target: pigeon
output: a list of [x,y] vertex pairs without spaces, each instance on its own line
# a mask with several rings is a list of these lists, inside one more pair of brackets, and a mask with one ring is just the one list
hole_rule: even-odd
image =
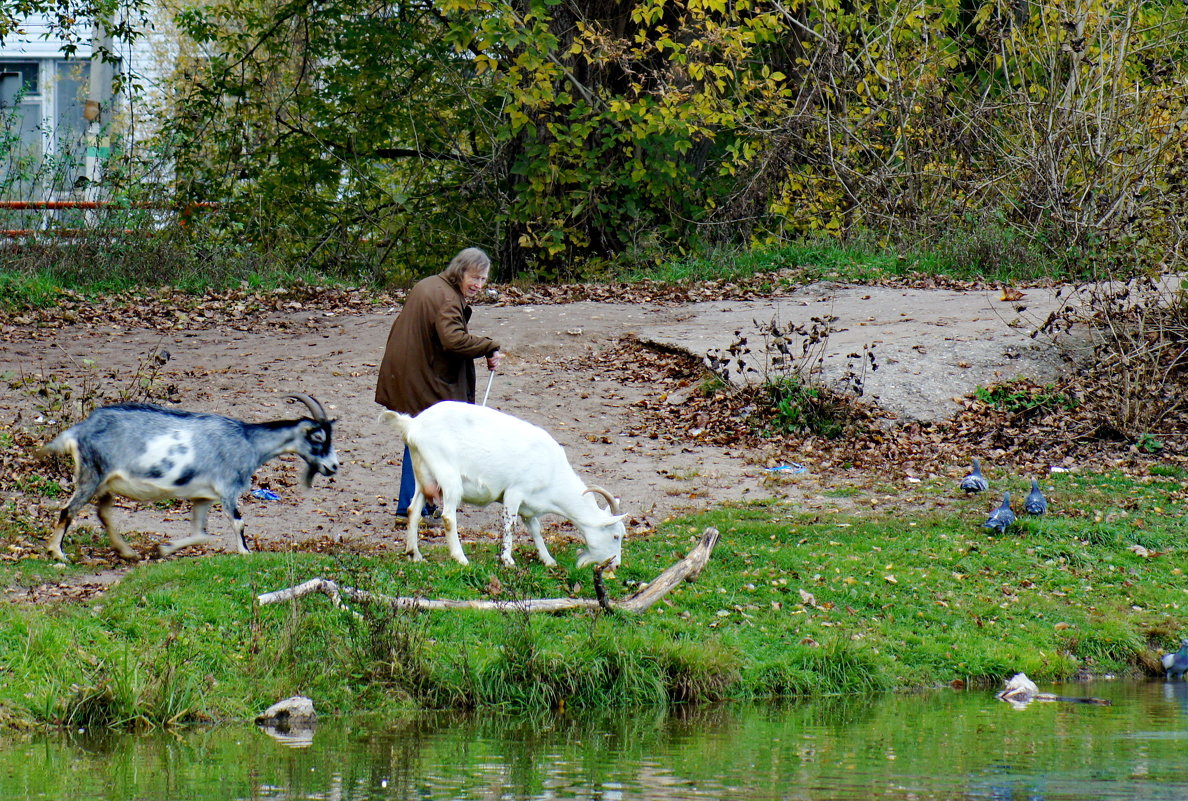
[[987,520],[983,523],[983,527],[989,529],[1002,533],[1010,526],[1016,522],[1016,516],[1010,506],[1010,497],[1009,492],[1005,492],[1003,498],[1001,505],[991,512]]
[[972,465],[971,472],[961,479],[960,488],[968,494],[976,493],[988,490],[989,486],[988,482],[984,477],[977,459],[972,459]]
[[1046,513],[1048,506],[1047,501],[1040,489],[1036,479],[1032,479],[1030,491],[1026,497],[1024,503],[1024,512],[1029,515],[1036,516],[1041,516]]
[[1188,639],[1181,640],[1181,647],[1178,652],[1166,654],[1162,656],[1162,664],[1166,672],[1166,678],[1173,679],[1182,676],[1188,671]]

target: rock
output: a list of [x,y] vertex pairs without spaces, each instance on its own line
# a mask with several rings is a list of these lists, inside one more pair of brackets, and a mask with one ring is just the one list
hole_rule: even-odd
[[271,727],[281,731],[310,728],[316,723],[317,716],[311,699],[303,696],[294,696],[276,703],[255,719],[256,725]]
[[1017,673],[1006,682],[1005,689],[995,696],[999,699],[1015,703],[1025,703],[1039,696],[1038,686],[1023,673]]

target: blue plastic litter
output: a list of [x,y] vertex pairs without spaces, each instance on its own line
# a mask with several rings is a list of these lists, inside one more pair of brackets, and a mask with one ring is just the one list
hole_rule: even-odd
[[251,491],[252,496],[259,499],[273,501],[280,500],[280,496],[271,490],[263,488],[259,488]]
[[793,474],[798,474],[807,472],[807,467],[799,463],[793,462],[789,464],[778,465],[773,467],[765,468],[767,472],[775,473],[786,472]]

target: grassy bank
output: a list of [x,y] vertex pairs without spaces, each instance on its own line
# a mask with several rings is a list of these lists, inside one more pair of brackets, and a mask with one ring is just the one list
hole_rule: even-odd
[[1069,253],[1059,256],[1021,239],[1004,229],[991,227],[968,231],[953,231],[940,240],[904,241],[866,231],[844,240],[825,236],[754,249],[737,247],[695,248],[687,255],[650,262],[644,257],[637,266],[622,265],[620,275],[623,280],[655,280],[672,283],[703,280],[737,280],[758,274],[793,269],[799,282],[827,280],[862,283],[924,274],[963,280],[1011,282],[1041,280],[1076,280],[1090,277],[1094,260]]
[[[1182,527],[1187,482],[1182,475],[1146,476],[1058,474],[1047,483],[1054,513],[996,538],[980,529],[989,500],[955,498],[949,481],[854,493],[837,490],[835,501],[851,510],[810,514],[788,505],[734,507],[664,524],[655,536],[628,541],[625,565],[610,583],[612,594],[624,594],[685,553],[706,525],[719,526],[723,540],[703,575],[643,616],[464,612],[349,614],[320,596],[256,609],[253,596],[316,576],[391,594],[443,597],[547,597],[591,593],[589,571],[543,567],[523,553],[524,566],[511,570],[496,566],[494,542],[471,544],[472,567],[462,569],[435,550],[427,563],[413,564],[389,555],[266,553],[177,559],[139,566],[110,591],[81,602],[0,605],[0,713],[8,722],[130,726],[250,716],[292,692],[311,695],[323,712],[361,711],[409,704],[434,707],[566,708],[909,688],[961,680],[995,685],[1020,669],[1039,682],[1090,673],[1138,674],[1155,668],[1158,652],[1179,642],[1188,606]],[[32,586],[86,572],[27,557],[0,565],[7,586]],[[29,544],[30,532],[8,516],[4,532],[10,546]],[[572,564],[573,549],[559,548],[562,564]]]

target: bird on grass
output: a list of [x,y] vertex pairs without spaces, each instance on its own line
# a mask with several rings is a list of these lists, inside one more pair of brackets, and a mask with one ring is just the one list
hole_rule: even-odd
[[983,475],[978,461],[976,458],[972,460],[972,465],[970,473],[963,477],[960,483],[960,488],[968,494],[976,493],[988,490],[989,486],[988,482]]
[[992,511],[987,520],[983,523],[983,527],[988,529],[995,530],[999,533],[1005,532],[1007,528],[1016,522],[1016,516],[1010,506],[1010,495],[1007,491],[1003,497],[1001,505]]
[[1181,640],[1181,647],[1178,652],[1166,654],[1162,656],[1162,664],[1166,672],[1166,678],[1173,679],[1182,676],[1188,671],[1188,639]]
[[1048,508],[1048,504],[1046,499],[1039,488],[1038,481],[1033,478],[1031,484],[1031,489],[1024,501],[1024,512],[1029,515],[1036,516],[1041,516],[1045,514]]

